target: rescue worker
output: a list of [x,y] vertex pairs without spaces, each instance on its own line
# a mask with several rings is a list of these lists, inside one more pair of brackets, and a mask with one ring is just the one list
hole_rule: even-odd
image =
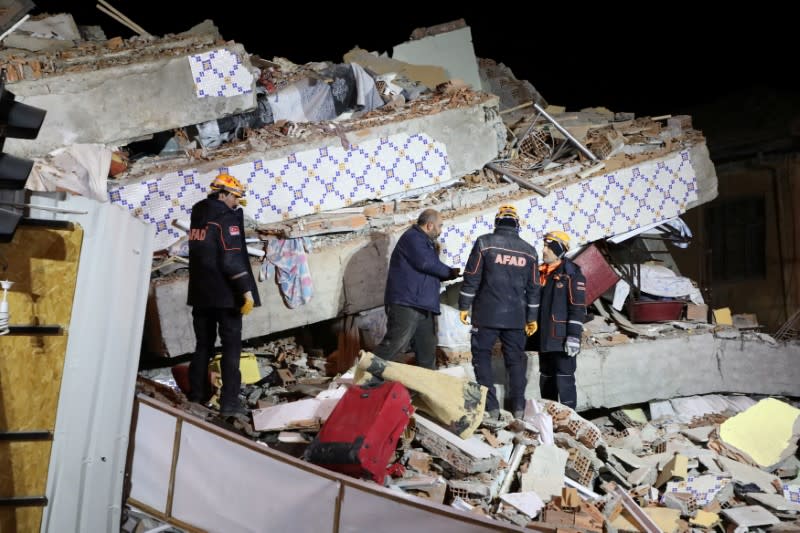
[[540,267],[541,301],[539,316],[539,331],[532,339],[532,348],[539,352],[540,370],[540,392],[542,398],[557,401],[571,408],[576,409],[577,397],[575,377],[576,365],[576,357],[581,348],[581,338],[586,315],[585,296],[585,279],[579,267],[565,256],[570,246],[570,236],[562,231],[551,231],[545,235],[542,255],[543,263]]
[[387,332],[374,351],[376,356],[392,362],[411,342],[415,351],[417,365],[429,369],[435,369],[435,350],[436,346],[435,315],[440,314],[440,282],[458,278],[460,269],[448,266],[440,261],[436,240],[441,233],[443,223],[440,215],[435,209],[426,209],[419,216],[417,222],[400,237],[391,255],[385,291],[384,303],[387,316]]
[[239,398],[241,383],[240,366],[242,317],[252,311],[260,302],[245,243],[243,211],[237,206],[242,205],[245,189],[239,180],[226,173],[220,173],[210,185],[210,195],[192,206],[189,239],[189,274],[188,305],[192,306],[193,324],[196,340],[196,349],[191,360],[189,372],[190,386],[189,401],[204,403],[210,396],[207,383],[208,364],[214,355],[217,333],[220,338],[222,347],[221,366],[222,388],[220,398],[220,412],[221,416],[247,415],[248,411],[241,405]]
[[466,266],[458,303],[462,323],[469,324],[470,307],[472,311],[472,330],[471,345],[473,366],[478,383],[488,388],[486,411],[490,419],[499,420],[499,404],[495,390],[491,363],[492,349],[498,336],[501,340],[505,365],[509,379],[509,394],[513,415],[520,419],[524,413],[527,364],[525,349],[526,335],[531,335],[536,331],[539,306],[538,256],[534,248],[519,236],[520,226],[519,217],[513,205],[502,205],[496,214],[494,232],[477,237]]

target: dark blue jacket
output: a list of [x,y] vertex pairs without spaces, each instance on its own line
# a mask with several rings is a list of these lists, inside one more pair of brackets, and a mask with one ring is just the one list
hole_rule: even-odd
[[189,235],[189,278],[188,305],[198,308],[238,308],[244,303],[243,296],[245,292],[251,291],[256,306],[261,305],[245,242],[243,212],[239,209],[231,209],[220,200],[212,197],[196,202],[191,211],[191,227]]
[[440,282],[450,278],[451,269],[439,260],[433,241],[415,224],[400,237],[391,255],[386,287],[384,303],[407,306],[440,314]]
[[460,310],[468,310],[472,307],[472,324],[478,327],[502,329],[523,329],[526,323],[537,320],[539,308],[538,260],[536,249],[518,235],[516,228],[500,226],[495,228],[494,233],[482,235],[475,242],[464,271],[464,280],[460,292],[458,306]]
[[534,335],[532,340],[533,350],[540,352],[565,352],[565,342],[567,337],[581,338],[584,322],[586,317],[585,294],[585,278],[581,272],[580,267],[567,258],[550,274],[541,290],[541,303],[538,324],[538,330]]

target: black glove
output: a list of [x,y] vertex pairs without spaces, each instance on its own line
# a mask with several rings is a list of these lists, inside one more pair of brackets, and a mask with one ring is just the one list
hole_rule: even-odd
[[452,280],[454,280],[460,277],[460,269],[458,268],[450,268],[450,275],[446,279],[447,281]]

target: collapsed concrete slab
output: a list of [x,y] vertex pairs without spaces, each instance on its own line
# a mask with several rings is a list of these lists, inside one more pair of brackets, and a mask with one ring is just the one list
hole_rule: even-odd
[[147,41],[114,39],[98,45],[90,43],[60,52],[57,58],[46,55],[8,60],[0,56],[0,63],[14,69],[16,81],[6,87],[16,95],[18,101],[47,110],[47,117],[36,140],[8,139],[4,151],[23,157],[43,156],[54,149],[77,143],[101,143],[117,145],[144,138],[154,133],[198,123],[255,108],[255,77],[244,47],[234,43],[218,44],[218,34],[207,33],[202,35],[187,35]]
[[[576,376],[579,409],[609,408],[659,399],[723,392],[755,394],[800,396],[800,367],[794,363],[800,355],[800,343],[772,345],[761,340],[721,339],[709,333],[631,343],[607,348],[584,348],[581,352]],[[539,398],[538,357],[533,354],[529,357],[527,397]]]
[[[490,230],[499,203],[513,202],[524,216],[523,238],[533,243],[540,243],[542,234],[552,226],[567,227],[577,245],[583,244],[676,216],[716,195],[716,178],[704,143],[699,143],[641,164],[563,187],[544,197],[528,192],[518,192],[511,200],[501,196],[485,198],[480,205],[464,206],[452,211],[442,211],[445,219],[442,235],[442,261],[463,268],[475,237]],[[375,230],[370,233],[321,240],[307,257],[315,292],[310,304],[287,310],[276,287],[271,283],[259,283],[262,304],[244,321],[243,338],[257,337],[332,318],[382,306],[388,260],[395,243],[418,210],[407,214],[404,223]],[[194,351],[194,339],[190,308],[186,305],[187,277],[183,274],[155,281],[151,290],[150,337],[154,342],[153,351],[174,356]],[[425,201],[425,207],[439,207],[434,201]]]
[[444,187],[463,175],[477,170],[496,157],[505,139],[497,133],[503,129],[497,111],[497,97],[475,93],[472,103],[454,106],[451,98],[422,100],[402,111],[370,119],[340,123],[337,127],[323,125],[307,139],[275,138],[267,130],[233,147],[226,147],[209,156],[210,161],[175,160],[162,162],[155,160],[142,170],[134,170],[125,180],[110,187],[110,199],[156,226],[156,247],[165,249],[184,234],[172,226],[175,219],[187,218],[193,204],[206,196],[208,185],[219,170],[224,170],[248,184],[246,216],[261,225],[346,207],[364,200],[385,198]]

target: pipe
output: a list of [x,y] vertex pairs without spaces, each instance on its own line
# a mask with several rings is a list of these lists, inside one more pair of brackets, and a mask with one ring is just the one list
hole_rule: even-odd
[[509,491],[514,475],[519,467],[522,459],[527,448],[527,446],[522,444],[516,444],[512,453],[509,466],[505,477],[499,491],[498,496],[501,496]]
[[568,139],[585,155],[593,161],[598,161],[598,158],[574,137],[538,104],[534,103],[534,108],[538,111],[549,121],[550,121],[557,130]]
[[515,183],[521,187],[528,190],[532,190],[543,196],[547,196],[551,192],[547,189],[531,183],[523,178],[522,178],[511,173],[505,169],[494,163],[491,162],[484,165],[488,168],[504,176],[509,183]]

